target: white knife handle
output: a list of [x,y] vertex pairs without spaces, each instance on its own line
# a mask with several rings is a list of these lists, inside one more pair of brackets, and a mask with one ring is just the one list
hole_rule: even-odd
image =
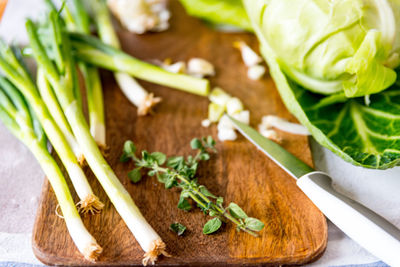
[[332,179],[326,174],[322,172],[313,172],[303,176],[297,180],[297,184],[301,189],[318,208],[339,228],[352,239],[371,253],[387,264],[394,267],[400,267],[400,230],[395,226],[385,219],[371,210],[357,202],[335,191],[332,185]]

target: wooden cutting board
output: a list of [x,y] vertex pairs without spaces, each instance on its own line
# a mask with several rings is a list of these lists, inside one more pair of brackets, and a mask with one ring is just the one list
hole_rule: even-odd
[[[102,78],[106,103],[107,141],[111,149],[108,161],[146,218],[167,244],[171,258],[160,257],[158,265],[209,265],[302,264],[315,260],[323,253],[327,242],[327,220],[297,187],[294,180],[241,136],[234,142],[217,142],[218,154],[214,155],[209,162],[201,164],[198,175],[200,183],[206,185],[212,193],[225,197],[226,203],[233,201],[238,204],[251,216],[261,219],[266,225],[259,238],[237,232],[232,224],[227,224],[217,234],[206,236],[202,234],[202,227],[209,218],[198,209],[188,212],[177,209],[179,193],[176,189],[167,190],[153,178],[146,178],[137,184],[130,183],[126,173],[134,167],[131,163],[123,164],[119,160],[124,141],[128,139],[134,140],[140,150],[161,151],[171,155],[187,155],[192,153],[189,144],[191,138],[211,135],[217,137],[216,125],[204,129],[200,124],[207,115],[208,99],[146,82],[141,82],[148,90],[163,98],[163,102],[157,107],[153,116],[141,117],[136,116],[136,108],[131,105],[118,88],[110,72],[102,71]],[[220,86],[231,94],[240,98],[251,112],[251,125],[257,126],[263,115],[274,114],[294,121],[282,102],[269,74],[262,81],[250,81],[246,75],[246,69],[237,50],[231,46],[234,41],[243,40],[257,50],[257,40],[253,35],[244,33],[223,33],[214,31],[195,18],[187,16],[177,0],[170,4],[172,16],[170,29],[165,32],[138,36],[125,31],[120,32],[123,49],[136,57],[147,60],[171,58],[174,62],[195,57],[204,58],[215,64],[217,75],[211,79],[212,86]],[[84,223],[104,250],[97,264],[102,265],[140,265],[143,253],[133,236],[119,216],[90,170],[85,170],[95,192],[106,205],[101,215],[83,215]],[[33,232],[33,249],[36,256],[44,263],[50,265],[91,265],[78,252],[69,236],[64,221],[55,214],[57,204],[53,191],[46,179]],[[283,138],[283,146],[308,164],[313,165],[307,138],[279,132]],[[184,236],[179,237],[168,228],[173,221],[183,223],[188,229]]]

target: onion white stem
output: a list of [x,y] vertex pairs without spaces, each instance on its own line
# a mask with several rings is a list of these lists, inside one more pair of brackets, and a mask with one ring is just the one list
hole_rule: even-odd
[[[84,78],[87,95],[90,131],[94,139],[101,149],[105,150],[107,149],[106,140],[106,132],[104,110],[104,105],[102,87],[99,73],[96,67],[90,66],[83,62],[79,62],[79,67]],[[83,1],[79,0],[71,0],[65,7],[65,19],[66,25],[70,30],[86,34],[90,34],[90,19],[83,5]],[[72,7],[70,11],[70,6]]]
[[[129,74],[121,72],[114,72],[114,76],[118,84],[122,91],[131,103],[133,103],[138,109],[138,115],[146,115],[151,112],[153,107],[161,101],[161,98],[157,97],[147,91],[132,77]],[[115,48],[120,48],[120,44],[117,36],[112,25],[112,21],[105,2],[101,0],[91,0],[92,6],[95,15],[94,15],[100,38],[103,42],[110,45]]]
[[84,160],[84,157],[72,133],[68,122],[65,116],[51,87],[46,78],[42,69],[38,67],[37,74],[37,86],[39,90],[41,97],[46,104],[59,128],[63,133],[69,145],[70,146],[79,162],[82,164]]

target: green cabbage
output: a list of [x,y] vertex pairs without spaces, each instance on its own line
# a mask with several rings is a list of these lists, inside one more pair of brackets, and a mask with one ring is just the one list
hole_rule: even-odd
[[386,89],[396,81],[397,74],[393,69],[399,65],[400,38],[398,33],[400,29],[400,0],[259,0],[243,0],[259,39],[263,45],[268,46],[285,74],[308,90],[327,95],[338,93],[343,94],[348,98],[364,96],[380,92]]
[[241,0],[179,0],[185,8],[188,14],[192,16],[198,17],[209,22],[213,24],[220,25],[228,25],[232,26],[249,31],[252,31],[252,27],[250,22],[245,11]]

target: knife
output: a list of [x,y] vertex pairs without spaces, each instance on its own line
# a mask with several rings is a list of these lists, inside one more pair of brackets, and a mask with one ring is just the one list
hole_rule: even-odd
[[371,253],[390,266],[400,266],[400,230],[384,218],[361,204],[341,194],[334,189],[332,185],[332,180],[328,174],[313,169],[279,145],[263,136],[253,128],[229,116],[237,130],[278,165],[295,179],[297,185],[320,210],[326,217],[352,239]]

